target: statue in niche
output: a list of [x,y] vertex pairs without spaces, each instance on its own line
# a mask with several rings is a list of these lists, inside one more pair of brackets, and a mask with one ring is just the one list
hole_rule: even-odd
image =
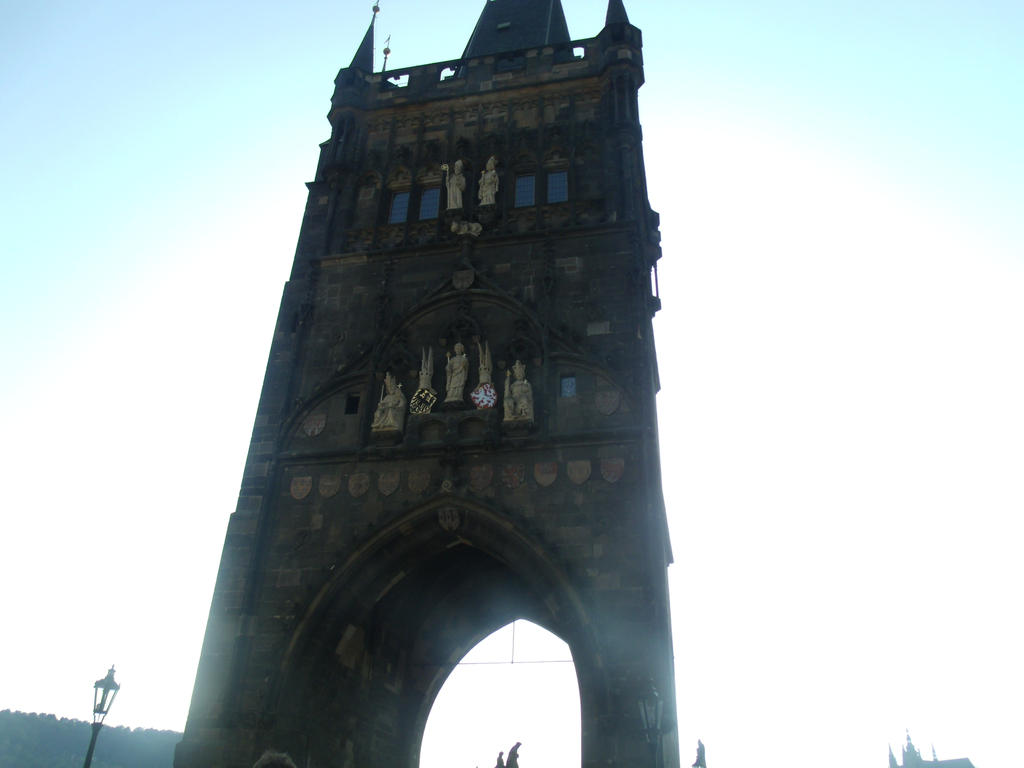
[[495,205],[495,199],[499,184],[499,180],[498,175],[495,169],[496,165],[496,158],[492,155],[487,161],[485,170],[481,172],[478,191],[479,200],[481,205]]
[[463,393],[468,373],[469,364],[463,344],[456,343],[454,349],[454,355],[448,352],[446,368],[446,394],[445,403],[463,403]]
[[463,206],[462,195],[466,185],[465,178],[463,172],[463,164],[461,160],[457,160],[454,164],[454,167],[450,169],[448,163],[442,164],[441,169],[445,172],[446,178],[447,200],[447,210],[461,210]]
[[532,422],[534,417],[534,410],[532,388],[526,377],[526,371],[525,364],[516,359],[511,371],[506,371],[506,378],[504,394],[504,422]]
[[417,390],[410,401],[410,412],[416,414],[428,414],[438,399],[436,390],[432,387],[433,365],[433,349],[421,349],[421,366],[419,374],[419,382]]
[[488,342],[483,345],[477,344],[480,362],[479,367],[479,384],[470,395],[470,399],[477,409],[492,409],[497,403],[497,393],[492,382],[492,361]]
[[401,386],[391,374],[387,372],[380,402],[376,409],[370,431],[377,432],[401,432],[404,426],[406,399]]

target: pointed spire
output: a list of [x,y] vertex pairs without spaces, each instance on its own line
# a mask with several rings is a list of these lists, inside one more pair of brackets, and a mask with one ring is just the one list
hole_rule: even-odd
[[622,0],[609,0],[606,16],[605,26],[616,24],[629,24],[628,17]]
[[379,5],[375,4],[373,7],[373,15],[371,22],[357,51],[350,65],[351,68],[358,68],[368,73],[372,73],[374,68],[374,28],[376,16],[379,11]]
[[463,59],[571,42],[561,0],[487,0],[463,54]]

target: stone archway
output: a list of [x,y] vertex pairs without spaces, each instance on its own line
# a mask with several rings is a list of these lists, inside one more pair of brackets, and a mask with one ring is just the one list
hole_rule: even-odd
[[[423,731],[433,702],[453,667],[468,650],[493,631],[515,619],[525,618],[551,631],[569,644],[576,662],[582,711],[605,711],[603,673],[586,610],[570,582],[542,549],[498,512],[476,501],[445,495],[431,501],[387,526],[338,566],[293,633],[277,678],[270,690],[254,750],[270,745],[284,746],[311,765],[344,767],[366,765],[417,768]],[[600,735],[591,730],[592,742]]]

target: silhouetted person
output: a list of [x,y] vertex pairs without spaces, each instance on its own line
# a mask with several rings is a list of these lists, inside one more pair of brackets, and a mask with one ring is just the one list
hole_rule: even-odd
[[253,766],[253,768],[298,768],[288,754],[266,750]]
[[521,745],[521,742],[517,742],[509,751],[509,756],[506,762],[505,768],[518,768],[518,749]]
[[500,751],[496,763],[495,768],[506,768],[503,760],[504,751]]
[[705,749],[701,740],[698,740],[696,761],[692,764],[692,768],[706,768]]

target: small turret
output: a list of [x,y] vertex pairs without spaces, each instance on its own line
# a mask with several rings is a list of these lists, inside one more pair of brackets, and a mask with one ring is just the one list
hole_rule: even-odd
[[374,68],[374,27],[376,16],[379,11],[379,5],[373,5],[373,15],[371,22],[357,51],[350,65],[350,68],[358,68],[368,73],[372,73]]
[[605,26],[609,26],[615,24],[629,24],[629,20],[622,0],[609,0],[609,2],[606,14]]

